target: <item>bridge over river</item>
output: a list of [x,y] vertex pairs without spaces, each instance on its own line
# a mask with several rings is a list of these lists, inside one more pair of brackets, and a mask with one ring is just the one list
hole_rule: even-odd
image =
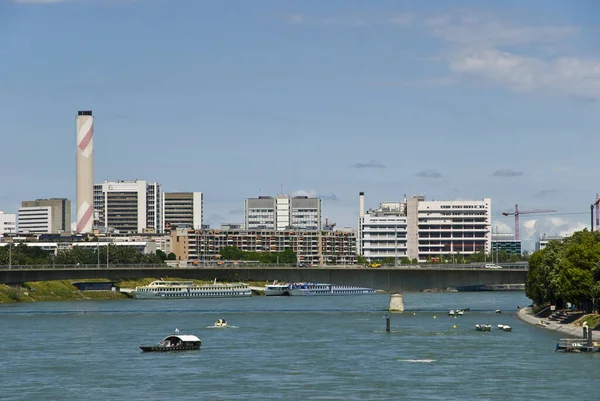
[[116,281],[120,279],[133,279],[151,277],[172,277],[189,279],[210,280],[215,279],[226,282],[249,281],[316,282],[368,287],[392,292],[413,291],[427,289],[439,289],[486,285],[524,284],[527,276],[527,265],[504,265],[502,269],[492,269],[469,265],[442,265],[414,267],[409,266],[370,268],[354,266],[333,266],[304,268],[279,266],[227,267],[219,266],[184,268],[150,265],[128,265],[104,267],[94,266],[13,266],[0,268],[0,283],[8,284],[34,281],[96,279],[108,279]]

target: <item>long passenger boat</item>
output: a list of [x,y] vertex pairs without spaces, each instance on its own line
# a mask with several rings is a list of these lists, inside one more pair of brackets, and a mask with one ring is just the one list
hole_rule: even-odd
[[270,284],[265,286],[265,295],[269,296],[282,295],[284,296],[289,295],[366,295],[376,294],[375,290],[371,288],[360,287],[320,283],[304,283]]
[[248,285],[244,283],[226,284],[217,283],[209,284],[199,285],[192,282],[172,281],[157,280],[146,286],[136,287],[132,294],[137,299],[179,299],[202,298],[220,298],[249,297],[252,295],[251,290]]

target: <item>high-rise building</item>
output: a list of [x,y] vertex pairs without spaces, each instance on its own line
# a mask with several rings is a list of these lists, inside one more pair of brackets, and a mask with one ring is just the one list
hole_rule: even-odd
[[76,211],[77,215],[76,224],[76,233],[92,233],[94,216],[94,182],[93,161],[94,157],[93,146],[94,120],[91,109],[84,111],[79,111],[76,120],[76,136],[77,140],[76,157]]
[[94,184],[94,208],[96,212],[96,224],[100,230],[115,231],[122,233],[163,232],[162,205],[162,193],[160,184],[141,180],[130,181],[122,180],[120,181],[106,181],[101,184]]
[[13,234],[17,232],[17,215],[13,213],[11,214],[0,211],[0,235],[7,234]]
[[385,257],[406,257],[411,260],[416,259],[421,262],[435,262],[448,259],[458,255],[466,255],[483,251],[488,255],[491,251],[491,199],[451,201],[426,201],[424,196],[413,196],[402,202],[383,202],[378,209],[364,213],[364,193],[360,193],[358,249],[361,255],[373,259],[381,259]]
[[282,195],[274,198],[269,196],[260,196],[257,198],[248,198],[245,202],[245,229],[250,230],[261,229],[282,231],[290,229],[305,230],[319,230],[322,228],[321,221],[321,199],[317,198],[310,198],[306,196],[300,196],[290,197],[286,195]]
[[201,229],[203,221],[203,196],[202,192],[165,192],[163,195],[163,226],[166,231],[175,226],[179,227],[186,226],[195,229]]
[[52,234],[63,233],[71,233],[71,204],[70,200],[63,198],[52,198],[50,199],[39,199],[32,201],[23,201],[18,211],[18,215],[17,228],[20,233],[48,233]]

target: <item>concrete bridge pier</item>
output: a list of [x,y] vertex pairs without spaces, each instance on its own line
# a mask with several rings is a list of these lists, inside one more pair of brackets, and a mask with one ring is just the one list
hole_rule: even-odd
[[404,312],[405,309],[403,299],[403,295],[400,293],[391,293],[390,296],[389,311],[392,312]]

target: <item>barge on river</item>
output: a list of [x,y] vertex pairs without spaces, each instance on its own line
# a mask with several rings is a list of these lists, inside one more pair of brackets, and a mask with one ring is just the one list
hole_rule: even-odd
[[146,286],[137,287],[132,291],[132,295],[137,299],[178,299],[201,298],[222,298],[245,297],[250,297],[252,293],[248,285],[244,283],[226,284],[216,283],[216,279],[213,284],[199,285],[192,282],[172,281],[157,280]]
[[285,296],[308,295],[367,295],[376,294],[376,290],[371,288],[348,286],[323,283],[311,283],[301,282],[303,283],[271,284],[265,286],[265,295],[270,296],[281,295]]

